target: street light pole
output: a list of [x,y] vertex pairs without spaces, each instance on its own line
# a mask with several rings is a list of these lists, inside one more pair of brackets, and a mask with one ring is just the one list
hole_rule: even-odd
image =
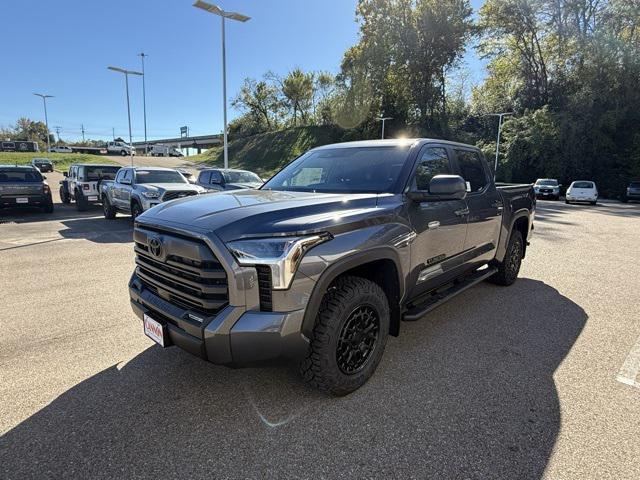
[[228,128],[227,123],[227,105],[226,82],[226,50],[225,19],[227,18],[242,22],[248,21],[250,17],[244,15],[236,12],[228,12],[223,10],[219,7],[201,0],[197,0],[193,5],[194,7],[199,8],[213,14],[220,16],[222,20],[222,54],[223,90],[223,120],[224,124],[223,137],[224,169],[228,168],[228,145],[227,132]]
[[502,113],[488,114],[488,116],[495,116],[499,117],[499,124],[498,129],[496,149],[494,169],[494,182],[497,174],[499,150],[501,134],[501,130],[504,116],[514,115],[514,112],[504,112]]
[[143,94],[143,105],[144,125],[144,129],[145,151],[145,155],[148,154],[147,133],[146,110],[146,100],[145,77],[145,65],[144,60],[148,55],[143,52],[137,55],[141,57],[142,67],[142,72]]
[[128,78],[129,74],[142,76],[143,74],[140,72],[129,70],[124,69],[117,67],[109,66],[108,69],[121,73],[125,75],[126,96],[127,104],[128,119],[129,137],[130,140],[129,145],[131,164],[133,167],[133,149],[132,136],[131,121],[130,108],[129,91]]
[[386,120],[390,120],[394,118],[391,117],[379,117],[377,120],[382,122],[382,126],[381,128],[382,130],[381,135],[381,139],[384,139],[385,137],[385,124]]
[[44,106],[45,121],[47,137],[47,151],[51,150],[50,149],[50,136],[48,124],[47,110],[46,101],[47,98],[53,98],[53,96],[51,95],[44,94],[38,93],[34,93],[35,96],[38,96],[42,98]]

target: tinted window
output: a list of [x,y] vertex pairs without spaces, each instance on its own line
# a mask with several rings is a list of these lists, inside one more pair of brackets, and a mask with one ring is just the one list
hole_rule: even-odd
[[308,152],[287,166],[264,185],[262,189],[293,191],[361,193],[379,193],[392,191],[408,155],[409,146],[393,146],[391,147],[359,147],[326,149]]
[[198,180],[199,183],[205,183],[203,184],[209,183],[210,179],[210,172],[206,171],[200,173]]
[[16,183],[39,182],[43,180],[39,172],[34,170],[18,169],[0,169],[0,183]]
[[223,180],[222,174],[218,171],[211,171],[210,183],[213,184],[220,184],[224,181]]
[[83,179],[88,181],[92,181],[103,179],[113,180],[120,169],[120,167],[116,166],[111,167],[109,166],[84,166],[83,169]]
[[592,189],[594,188],[594,184],[591,182],[574,182],[573,187],[573,188],[582,189]]
[[462,150],[456,150],[457,158],[460,169],[460,174],[467,183],[467,188],[469,192],[476,192],[481,190],[488,184],[486,173],[479,155],[477,152],[474,152]]
[[449,161],[446,149],[439,147],[428,147],[423,150],[416,170],[413,187],[418,190],[428,191],[429,187],[429,183],[433,176],[440,174],[450,174]]
[[640,188],[640,182],[631,182],[630,184],[630,188]]

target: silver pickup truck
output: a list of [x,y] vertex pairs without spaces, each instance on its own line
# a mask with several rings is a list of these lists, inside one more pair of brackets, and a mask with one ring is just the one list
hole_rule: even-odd
[[104,181],[101,185],[101,194],[104,216],[108,219],[113,219],[118,212],[129,214],[134,218],[154,206],[166,201],[200,194],[207,190],[199,186],[190,184],[182,174],[175,169],[154,167],[123,167],[118,172],[114,181]]

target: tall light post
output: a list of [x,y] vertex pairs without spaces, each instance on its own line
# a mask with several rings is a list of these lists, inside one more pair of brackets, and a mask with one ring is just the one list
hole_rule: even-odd
[[33,94],[36,96],[38,96],[42,98],[44,107],[45,121],[47,137],[47,151],[51,150],[50,149],[50,136],[48,124],[46,101],[47,98],[53,98],[54,96],[46,94],[36,93]]
[[225,19],[227,18],[242,22],[249,21],[250,17],[244,15],[236,12],[226,12],[219,7],[201,0],[198,0],[192,5],[213,14],[220,16],[222,21],[222,47],[223,79],[223,115],[224,125],[223,136],[224,168],[228,168],[228,164],[227,119],[227,106],[226,83],[226,52],[225,29]]
[[385,137],[385,124],[386,120],[390,120],[394,118],[392,117],[380,117],[376,120],[382,122],[381,131],[381,139],[384,139]]
[[494,181],[497,174],[498,162],[499,150],[501,134],[501,130],[504,116],[514,115],[514,112],[504,112],[502,113],[486,114],[489,116],[495,116],[499,117],[499,122],[497,138],[496,153],[495,157],[494,174]]
[[130,139],[129,146],[131,164],[133,167],[133,154],[132,133],[131,126],[130,105],[129,94],[128,79],[128,75],[138,75],[142,76],[141,72],[134,71],[112,66],[108,66],[108,69],[124,74],[125,78],[126,92],[127,108],[128,116],[129,138]]
[[146,111],[146,101],[145,78],[145,57],[149,57],[143,52],[137,55],[141,57],[142,72],[143,94],[143,104],[144,126],[145,153],[146,156],[148,153],[147,134]]

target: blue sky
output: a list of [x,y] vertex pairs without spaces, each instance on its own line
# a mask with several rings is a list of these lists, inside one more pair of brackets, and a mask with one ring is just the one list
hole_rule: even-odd
[[[48,102],[49,125],[62,127],[61,138],[69,140],[80,138],[80,125],[84,124],[87,138],[109,138],[113,126],[117,136],[128,136],[123,76],[107,70],[107,64],[133,69],[140,69],[139,51],[146,52],[147,124],[149,139],[178,135],[180,125],[188,125],[192,135],[222,131],[221,38],[219,18],[192,7],[192,0],[113,0],[98,2],[86,0],[38,0],[29,2],[3,2],[0,42],[3,47],[0,81],[0,125],[10,125],[21,116],[43,119],[42,101],[32,92],[43,92],[56,96]],[[236,10],[252,17],[248,23],[227,22],[227,83],[229,102],[245,77],[259,78],[268,69],[282,75],[294,68],[337,72],[344,51],[357,41],[358,26],[355,22],[355,0],[220,0],[219,4],[227,10]],[[139,77],[130,77],[133,140],[143,140],[142,84]],[[482,77],[482,65],[470,51],[465,59],[476,81]],[[472,0],[475,10],[482,0]],[[230,107],[229,114],[232,119],[237,114]]]

